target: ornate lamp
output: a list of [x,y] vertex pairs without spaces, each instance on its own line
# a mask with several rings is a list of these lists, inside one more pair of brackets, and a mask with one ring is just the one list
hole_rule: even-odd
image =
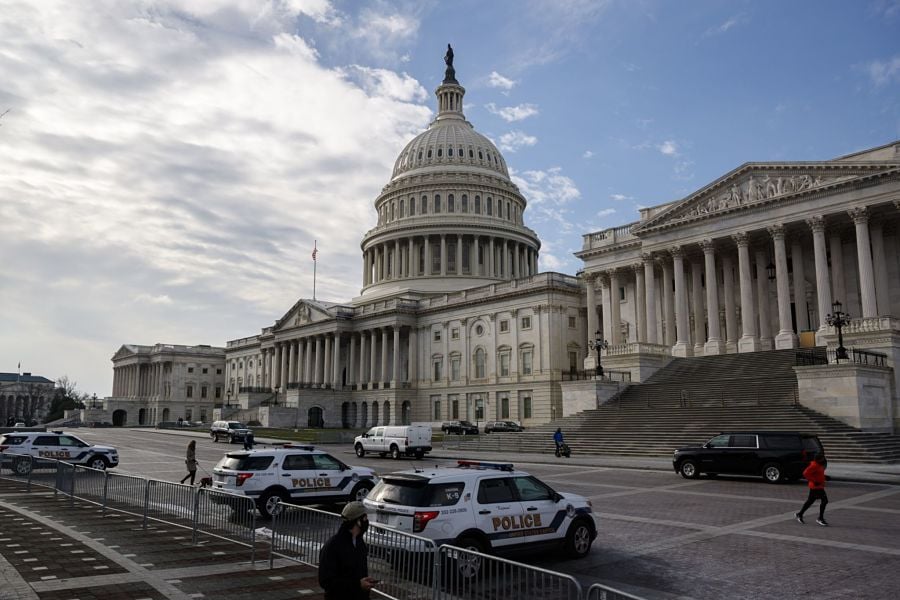
[[842,302],[835,300],[832,306],[832,313],[826,316],[826,323],[836,328],[838,333],[838,340],[839,344],[837,349],[835,358],[837,363],[841,360],[849,360],[846,349],[843,344],[842,328],[850,322],[850,317],[842,311]]
[[590,341],[589,342],[589,347],[597,352],[596,372],[596,376],[602,378],[604,373],[601,363],[601,350],[608,348],[608,342],[602,338],[602,332],[598,329],[595,333],[595,339]]

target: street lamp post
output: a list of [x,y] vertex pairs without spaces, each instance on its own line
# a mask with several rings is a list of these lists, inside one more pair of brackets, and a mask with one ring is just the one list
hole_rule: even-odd
[[231,403],[230,402],[232,395],[232,391],[233,390],[229,389],[226,392],[226,409],[230,408]]
[[277,401],[280,388],[280,385],[276,385],[274,388],[275,395],[274,396],[274,405],[277,406]]
[[608,342],[602,338],[602,332],[598,329],[595,333],[595,339],[590,341],[589,342],[589,347],[597,352],[597,359],[595,371],[597,377],[603,378],[604,372],[601,363],[601,349],[608,349]]
[[846,349],[843,344],[842,328],[850,322],[850,317],[842,311],[842,303],[837,300],[833,302],[831,314],[827,315],[826,320],[827,324],[836,328],[838,333],[838,340],[839,344],[835,354],[836,362],[842,360],[849,360]]

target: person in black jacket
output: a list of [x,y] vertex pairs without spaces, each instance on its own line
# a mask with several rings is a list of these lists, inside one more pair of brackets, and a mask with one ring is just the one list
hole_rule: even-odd
[[365,508],[361,502],[355,501],[347,504],[341,513],[342,523],[337,533],[329,539],[323,547],[320,556],[318,576],[320,585],[325,591],[325,600],[369,600],[370,590],[378,581],[368,576],[367,547],[362,537],[369,526]]

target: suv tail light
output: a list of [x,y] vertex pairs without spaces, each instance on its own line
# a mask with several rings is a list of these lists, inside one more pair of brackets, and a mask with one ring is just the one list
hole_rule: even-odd
[[409,442],[408,438],[405,438],[404,441],[404,445],[408,447],[409,446]]
[[236,477],[236,486],[238,487],[242,486],[245,481],[254,475],[251,473],[238,473]]
[[421,512],[415,512],[413,523],[413,532],[416,533],[423,531],[428,522],[429,522],[439,516],[439,511],[425,511]]

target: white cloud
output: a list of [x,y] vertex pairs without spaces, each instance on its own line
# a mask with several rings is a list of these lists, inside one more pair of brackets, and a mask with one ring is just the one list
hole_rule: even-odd
[[581,197],[581,194],[573,180],[567,176],[563,175],[561,167],[553,167],[546,170],[527,170],[520,174],[511,169],[511,176],[531,205],[544,204],[558,206],[566,204]]
[[[215,345],[258,331],[298,298],[311,296],[313,238],[319,246],[317,293],[322,298],[343,300],[359,295],[359,239],[375,220],[372,205],[400,147],[429,123],[432,112],[421,102],[424,89],[407,74],[361,67],[326,68],[312,42],[295,34],[298,7],[333,22],[326,3],[214,1],[192,3],[128,1],[78,3],[46,0],[5,3],[0,28],[0,70],[4,75],[0,106],[13,109],[1,120],[0,153],[5,159],[0,181],[0,256],[16,259],[0,261],[0,306],[17,318],[0,332],[0,364],[30,363],[52,379],[67,372],[90,392],[108,395],[111,376],[109,357],[121,343],[207,343]],[[48,282],[66,281],[65,294],[47,294]],[[380,28],[402,38],[403,25],[387,22]],[[65,348],[67,352],[47,353],[47,348]]]
[[617,212],[616,209],[611,208],[607,208],[599,211],[596,213],[596,217],[599,218],[603,218],[614,214]]
[[866,66],[866,70],[874,84],[878,87],[895,81],[900,82],[900,56],[896,56],[885,61],[873,61]]
[[678,147],[675,141],[670,140],[666,140],[656,146],[657,149],[663,154],[669,156],[678,156]]
[[610,194],[609,198],[615,201],[627,201],[635,199],[631,196],[629,196],[625,195],[616,193],[617,194]]
[[519,121],[538,114],[538,109],[536,105],[527,103],[515,106],[503,107],[497,107],[495,103],[489,103],[485,105],[489,112],[499,116],[508,122]]
[[716,35],[721,35],[726,33],[731,29],[747,20],[746,16],[742,14],[739,14],[729,18],[724,22],[718,25],[709,28],[703,33],[703,37],[708,37]]
[[587,159],[591,159],[594,155],[594,153],[590,150],[585,150],[582,156],[582,158]]
[[488,86],[507,90],[511,90],[515,86],[517,82],[501,75],[497,71],[492,71],[489,76],[488,81]]
[[499,146],[501,150],[512,152],[516,152],[520,147],[533,146],[538,142],[537,137],[528,135],[519,130],[515,130],[501,135],[499,141]]

